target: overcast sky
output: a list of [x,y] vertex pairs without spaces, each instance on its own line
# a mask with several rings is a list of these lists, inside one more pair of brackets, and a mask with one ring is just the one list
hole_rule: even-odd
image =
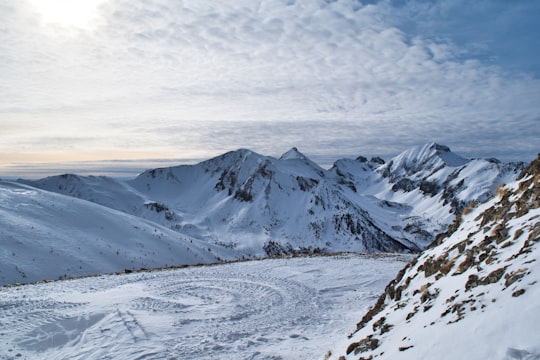
[[381,156],[387,159],[410,147],[433,141],[447,145],[464,157],[496,157],[502,160],[531,161],[540,148],[540,0],[474,0],[409,1],[303,0],[0,0],[0,177],[31,177],[69,171],[124,175],[149,167],[193,162],[245,147],[265,155],[278,156],[294,146],[323,166],[343,157]]

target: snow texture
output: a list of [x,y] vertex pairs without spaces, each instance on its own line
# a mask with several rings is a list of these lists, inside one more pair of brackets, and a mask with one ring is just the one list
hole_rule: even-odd
[[338,256],[266,260],[119,275],[98,276],[66,281],[0,288],[0,359],[284,359],[319,359],[325,348],[331,346],[335,338],[350,326],[350,320],[355,317],[372,301],[403,264],[411,259],[410,255],[342,255]]

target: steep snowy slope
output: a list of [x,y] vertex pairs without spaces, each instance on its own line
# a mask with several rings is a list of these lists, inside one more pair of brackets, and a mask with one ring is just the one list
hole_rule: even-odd
[[540,263],[540,155],[520,175],[518,181],[497,190],[497,197],[473,209],[468,209],[445,234],[441,234],[431,246],[415,260],[406,266],[388,286],[377,302],[364,316],[357,326],[357,330],[334,351],[330,358],[354,359],[538,359],[540,355],[538,328],[540,321],[540,285]]
[[8,283],[25,282],[119,271],[144,267],[159,267],[169,265],[207,263],[219,261],[217,257],[232,258],[233,254],[221,248],[216,252],[217,247],[183,235],[152,222],[85,201],[12,182],[0,181],[0,285]]
[[64,175],[23,183],[83,199],[156,222],[179,233],[188,235],[224,249],[237,251],[239,255],[260,256],[296,252],[337,251],[420,251],[453,221],[456,212],[471,201],[482,201],[489,197],[499,183],[515,179],[521,164],[502,164],[494,160],[467,160],[451,152],[447,147],[431,143],[404,152],[386,163],[380,158],[341,159],[329,170],[323,169],[293,147],[279,159],[261,155],[245,149],[230,152],[198,164],[148,170],[129,182],[120,182],[110,178]]

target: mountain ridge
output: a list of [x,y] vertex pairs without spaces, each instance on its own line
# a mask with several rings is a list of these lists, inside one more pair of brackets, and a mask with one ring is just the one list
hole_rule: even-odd
[[[420,242],[419,246],[413,246],[412,251],[424,247],[432,236],[452,221],[453,214],[471,201],[483,201],[503,179],[496,178],[504,171],[501,165],[483,160],[466,160],[450,152],[448,147],[434,143],[430,143],[406,151],[386,163],[381,159],[373,158],[368,162],[361,160],[338,160],[330,170],[325,170],[310,160],[296,148],[290,149],[278,159],[261,155],[247,149],[232,151],[194,165],[185,165],[147,170],[135,178],[117,186],[118,192],[124,193],[133,202],[160,202],[173,211],[178,210],[177,218],[193,219],[204,215],[193,216],[193,212],[216,212],[223,200],[234,208],[237,203],[221,196],[221,192],[244,204],[245,209],[254,201],[258,201],[258,208],[250,211],[269,217],[264,225],[276,221],[267,209],[278,207],[268,202],[282,202],[299,192],[311,192],[310,196],[297,200],[315,204],[315,206],[330,205],[333,197],[341,198],[340,202],[349,206],[368,203],[366,197],[375,197],[384,201],[381,207],[390,202],[403,205],[430,203],[431,207],[440,207],[439,212],[448,212],[441,221],[442,226],[418,222],[422,216],[412,215],[409,229],[414,226],[417,237],[425,236],[423,241],[416,239],[412,233],[384,230],[389,236],[403,242]],[[46,184],[44,180],[24,183],[92,201],[140,216],[144,216],[144,212],[133,213],[134,205],[130,203],[131,210],[118,208],[122,201],[97,199],[89,195],[63,191],[52,184]],[[481,184],[481,194],[474,193],[459,197],[467,190],[480,187],[476,182],[466,189],[465,178],[458,178],[465,164],[474,164],[474,171],[489,171],[492,178]],[[304,203],[304,209],[298,209],[294,216],[310,217],[315,210]],[[450,166],[440,159],[440,153],[444,153],[447,158],[458,159],[461,166]],[[421,164],[414,172],[415,179],[410,178],[407,163]],[[332,213],[330,217],[336,215],[364,217],[358,209],[352,214]],[[339,166],[344,163],[356,163],[353,170]],[[173,204],[167,204],[171,197],[182,198]],[[355,235],[356,226],[349,226],[350,236]],[[320,227],[320,221],[313,220],[309,226]],[[278,199],[269,199],[270,193],[276,192]],[[385,175],[390,171],[395,175],[390,177]],[[374,218],[373,223],[385,222]],[[370,247],[361,250],[378,250]],[[371,206],[367,212],[375,212]],[[125,184],[132,188],[125,190]],[[313,235],[320,232],[309,231]],[[396,223],[389,227],[401,225]]]
[[[197,164],[150,169],[127,181],[97,176],[60,175],[33,181],[19,180],[23,184],[69,197],[74,197],[154,223],[211,248],[213,259],[249,258],[300,253],[348,251],[381,252],[419,252],[432,242],[436,234],[446,230],[460,211],[472,201],[481,202],[490,197],[500,183],[513,181],[523,166],[480,159],[470,159],[460,165],[462,159],[447,147],[433,142],[406,151],[388,161],[375,157],[337,160],[330,169],[323,169],[294,147],[278,158],[262,155],[247,149],[237,149]],[[424,164],[413,169],[408,163]]]

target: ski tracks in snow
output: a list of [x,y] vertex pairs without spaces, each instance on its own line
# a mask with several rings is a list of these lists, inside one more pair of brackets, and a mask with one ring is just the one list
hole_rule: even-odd
[[[381,290],[410,257],[374,257],[350,255],[348,256],[268,260],[113,276],[105,276],[68,281],[0,289],[0,359],[22,358],[59,359],[63,358],[82,359],[94,358],[107,359],[175,359],[238,358],[242,359],[317,358],[323,355],[331,333],[345,333],[353,327],[356,317],[347,318],[342,312],[368,305],[373,301],[372,294]],[[349,304],[357,300],[360,304]]]

